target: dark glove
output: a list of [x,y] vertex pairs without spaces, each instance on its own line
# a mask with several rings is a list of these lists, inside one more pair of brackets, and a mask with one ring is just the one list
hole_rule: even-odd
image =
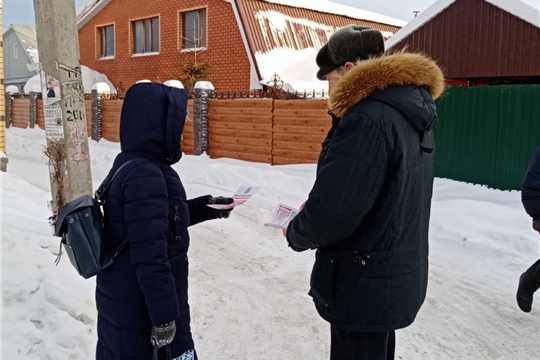
[[[218,205],[229,205],[234,203],[234,199],[232,198],[225,197],[219,196],[220,197],[212,198],[211,204]],[[232,209],[225,209],[221,210],[217,209],[213,209],[214,213],[219,217],[217,218],[229,218],[230,214],[234,208],[230,208]]]
[[163,325],[156,327],[157,326],[152,327],[151,336],[151,342],[153,346],[160,348],[165,346],[171,344],[175,336],[176,332],[176,325],[174,320],[173,322]]

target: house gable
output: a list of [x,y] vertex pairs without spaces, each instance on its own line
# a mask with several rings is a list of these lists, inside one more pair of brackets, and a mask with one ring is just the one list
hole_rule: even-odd
[[37,72],[28,70],[27,64],[34,63],[34,59],[29,52],[37,53],[37,42],[34,28],[27,26],[13,24],[3,35],[4,59],[4,78],[5,84],[23,84],[31,77],[38,73]]
[[[428,8],[406,25],[385,43],[388,50],[392,48],[411,34],[444,11],[451,5],[460,0],[438,0]],[[533,7],[531,5],[520,0],[483,0],[499,8],[504,11],[509,13],[535,26],[540,28],[540,10]]]
[[393,51],[399,51],[406,48],[410,51],[425,53],[437,61],[444,70],[447,79],[483,84],[530,83],[540,83],[540,46],[540,28],[535,21],[527,21],[517,9],[526,8],[540,15],[539,11],[520,1],[516,0],[513,7],[504,2],[497,0],[498,7],[493,0],[440,0],[427,10],[419,20],[414,20],[401,31],[387,41],[387,48]]

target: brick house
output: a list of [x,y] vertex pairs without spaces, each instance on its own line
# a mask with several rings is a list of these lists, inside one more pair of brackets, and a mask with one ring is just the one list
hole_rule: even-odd
[[[138,80],[145,79],[162,82],[169,79],[182,77],[181,66],[193,60],[196,55],[199,61],[211,64],[211,69],[208,78],[219,91],[244,91],[261,88],[263,83],[271,77],[273,72],[297,72],[271,67],[289,62],[282,57],[296,58],[296,54],[306,56],[306,64],[314,66],[314,54],[337,28],[350,24],[364,25],[381,30],[388,38],[403,26],[404,22],[384,16],[322,0],[167,0],[154,1],[134,0],[89,0],[77,16],[81,56],[81,63],[106,75],[119,90],[126,89]],[[307,81],[297,86],[310,86]]]

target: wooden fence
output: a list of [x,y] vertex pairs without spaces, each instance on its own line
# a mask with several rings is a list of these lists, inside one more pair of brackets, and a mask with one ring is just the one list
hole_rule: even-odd
[[214,158],[225,157],[257,162],[272,163],[272,119],[273,101],[269,99],[260,100],[209,100],[208,115],[209,140],[208,144],[210,157]]
[[13,99],[11,107],[12,114],[11,115],[11,125],[15,127],[23,128],[27,128],[29,125],[30,116],[29,101],[28,99]]
[[[211,158],[230,158],[278,165],[308,163],[316,163],[320,150],[320,145],[331,125],[331,119],[327,112],[327,103],[323,100],[302,100],[240,99],[238,100],[209,100],[208,119],[208,152]],[[123,100],[102,100],[102,137],[108,141],[119,142],[119,133],[120,117]],[[29,125],[29,99],[12,99],[12,126],[26,129]],[[185,154],[194,154],[194,143],[193,100],[188,101],[189,112],[183,132],[182,148]],[[42,101],[38,99],[36,103],[37,125],[44,129],[44,122]],[[85,100],[88,133],[91,134],[91,100]]]
[[309,163],[316,163],[321,149],[321,145],[331,125],[331,118],[328,114],[327,102],[314,100],[310,101],[292,101],[278,100],[274,102],[273,123],[273,157],[272,164],[277,165]]
[[[121,110],[123,102],[122,100],[102,100],[102,137],[108,141],[119,142],[119,130]],[[11,126],[24,129],[29,127],[30,121],[30,108],[29,99],[13,99],[11,109]],[[194,137],[192,116],[193,114],[193,100],[189,100],[188,104],[190,111],[183,133],[182,148],[186,154],[193,154],[194,146]],[[45,129],[43,110],[43,105],[42,100],[36,100],[36,124],[40,129]],[[85,105],[87,125],[88,136],[91,137],[91,123],[92,115],[91,100],[85,100]]]

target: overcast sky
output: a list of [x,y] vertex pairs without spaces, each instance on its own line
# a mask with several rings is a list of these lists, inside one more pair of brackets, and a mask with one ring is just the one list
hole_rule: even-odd
[[[412,11],[423,11],[432,4],[436,0],[332,0],[335,2],[350,6],[357,7],[407,21],[411,20],[414,16]],[[3,17],[4,30],[12,23],[34,25],[33,0],[3,0],[4,4]],[[75,0],[77,8],[84,4],[87,0]],[[523,0],[527,2],[538,4],[540,0]]]

